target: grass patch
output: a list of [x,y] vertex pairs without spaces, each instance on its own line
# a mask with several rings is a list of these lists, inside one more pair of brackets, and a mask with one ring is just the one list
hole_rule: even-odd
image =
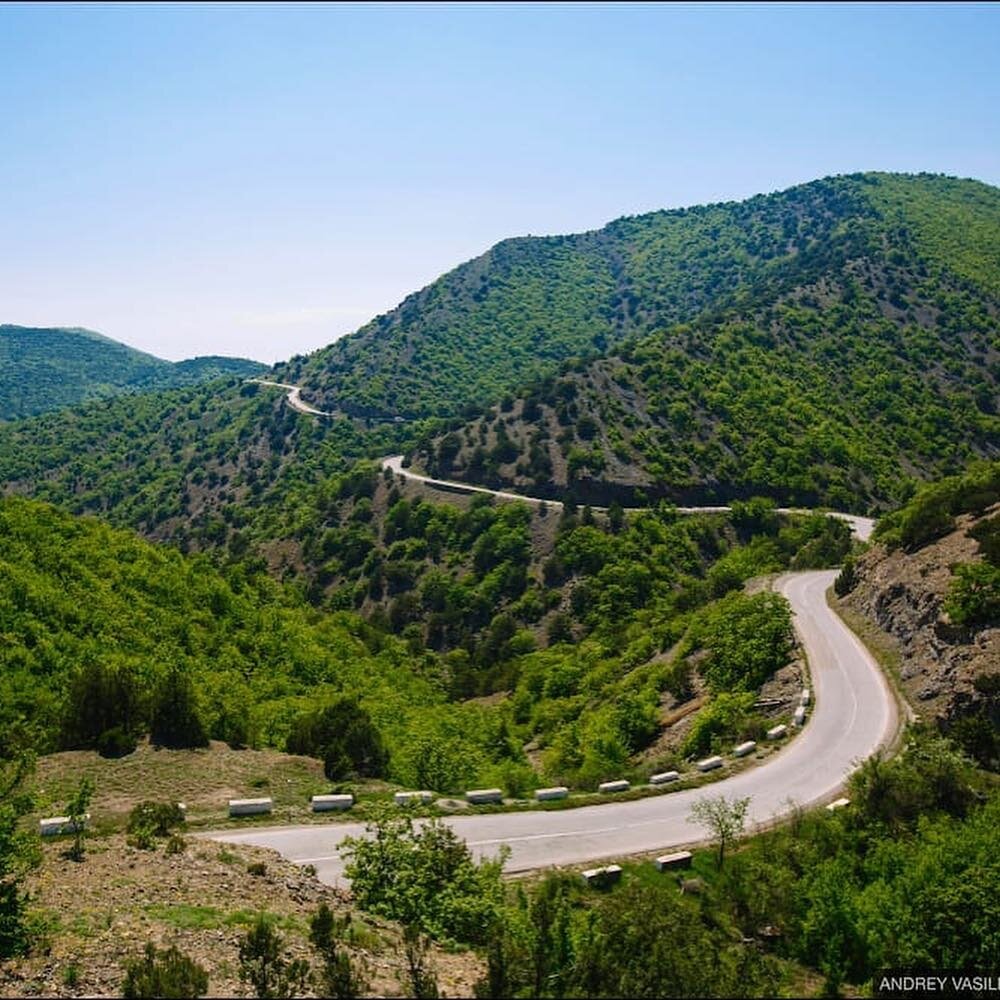
[[228,912],[212,906],[181,904],[149,904],[143,908],[144,913],[151,918],[167,924],[179,930],[214,930],[237,927],[247,927],[253,924],[260,912],[264,912],[274,921],[275,925],[283,929],[303,933],[305,925],[295,916],[267,914],[267,911],[259,911],[243,908]]

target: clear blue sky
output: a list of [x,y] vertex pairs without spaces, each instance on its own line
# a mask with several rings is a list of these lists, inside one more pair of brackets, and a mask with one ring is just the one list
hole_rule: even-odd
[[938,171],[1000,184],[1000,7],[980,6],[298,6],[7,6],[0,8],[0,214],[5,237],[0,262],[0,322],[87,326],[167,358],[226,352],[272,361],[324,345],[505,236],[582,231],[624,214],[743,197],[836,173],[864,170]]

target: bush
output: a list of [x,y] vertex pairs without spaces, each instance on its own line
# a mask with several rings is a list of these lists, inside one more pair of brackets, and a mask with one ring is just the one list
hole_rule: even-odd
[[167,841],[164,852],[169,855],[183,854],[186,848],[186,842],[184,838],[177,834],[172,834]]
[[263,998],[287,998],[299,995],[304,992],[308,975],[308,963],[300,959],[289,961],[283,956],[284,941],[274,928],[272,919],[263,913],[258,915],[253,924],[242,939],[239,946],[239,973],[241,980],[251,983],[257,996]]
[[367,826],[371,838],[346,838],[343,847],[348,860],[344,873],[351,882],[354,898],[362,909],[420,929],[436,938],[472,944],[485,944],[503,899],[504,890],[501,878],[503,859],[475,863],[467,845],[447,826],[435,819],[416,827],[409,818],[386,811]]
[[342,943],[350,924],[350,916],[341,919],[335,918],[328,905],[324,901],[310,921],[310,942],[319,953],[323,963],[320,980],[323,996],[339,1000],[353,1000],[364,995],[367,985],[363,970],[355,967]]
[[944,604],[945,609],[955,624],[966,626],[987,625],[1000,621],[1000,568],[984,562],[965,564],[956,567]]
[[130,812],[127,825],[127,833],[136,833],[143,829],[148,829],[154,836],[167,837],[174,828],[185,823],[185,815],[178,804],[171,802],[144,801],[135,806]]
[[119,725],[103,732],[96,741],[95,748],[102,757],[114,759],[126,756],[134,752],[137,745],[136,737]]
[[756,697],[751,692],[727,693],[723,692],[715,696],[709,704],[699,712],[683,745],[682,752],[685,756],[702,756],[713,750],[722,749],[723,742],[734,742],[759,736],[763,727],[761,721],[751,712]]
[[208,975],[204,968],[179,951],[175,946],[159,951],[150,943],[146,945],[144,958],[127,964],[125,979],[122,986],[122,995],[126,998],[179,998],[204,996],[208,990]]

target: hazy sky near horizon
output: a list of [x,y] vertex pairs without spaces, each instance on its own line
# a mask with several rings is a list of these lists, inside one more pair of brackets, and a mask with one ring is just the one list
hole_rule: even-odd
[[0,218],[7,233],[0,259],[0,323],[85,326],[168,359],[218,352],[273,362],[320,347],[397,304],[405,295],[507,236],[581,231],[626,214],[745,197],[836,173],[870,170],[942,172],[1000,184],[1000,8],[983,5],[794,6],[600,5],[284,5],[0,6]]

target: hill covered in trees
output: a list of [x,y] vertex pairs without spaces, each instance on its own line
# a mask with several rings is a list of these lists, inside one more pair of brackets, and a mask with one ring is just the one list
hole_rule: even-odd
[[0,419],[11,420],[110,396],[190,385],[230,375],[246,377],[267,370],[265,365],[245,359],[214,356],[205,356],[174,363],[147,354],[88,330],[77,328],[34,328],[0,324]]
[[549,495],[573,494],[597,502],[664,496],[683,502],[716,501],[759,493],[800,504],[822,503],[858,510],[891,506],[907,496],[910,482],[956,472],[972,459],[1000,454],[1000,191],[972,182],[922,176],[863,175],[820,182],[763,200],[773,208],[800,206],[802,237],[789,254],[768,263],[687,320],[642,336],[637,329],[598,358],[565,362],[559,374],[545,376],[516,398],[508,396],[477,419],[425,444],[418,457],[432,473]]

